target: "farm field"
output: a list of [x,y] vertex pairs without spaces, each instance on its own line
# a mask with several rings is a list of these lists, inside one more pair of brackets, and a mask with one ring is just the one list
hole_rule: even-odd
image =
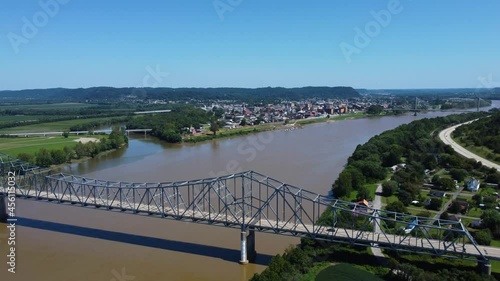
[[43,116],[29,115],[6,115],[4,116],[0,116],[0,124],[23,121],[34,120],[39,120],[39,118],[44,117],[54,117],[56,116],[48,115]]
[[41,148],[45,148],[49,150],[54,149],[61,149],[67,146],[76,146],[77,142],[75,141],[81,136],[70,136],[67,138],[60,136],[57,137],[41,137],[19,138],[0,138],[0,152],[7,154],[13,157],[17,157],[18,153],[24,153],[33,154]]
[[109,120],[113,119],[118,117],[100,117],[102,118],[97,118],[77,119],[61,121],[51,122],[21,126],[9,128],[0,129],[0,134],[30,133],[39,133],[59,131],[68,131],[70,127],[76,125],[83,124],[96,121]]
[[44,110],[65,109],[78,109],[96,106],[95,104],[75,103],[56,103],[52,104],[39,104],[17,105],[2,105],[0,106],[0,110],[10,110],[29,109]]

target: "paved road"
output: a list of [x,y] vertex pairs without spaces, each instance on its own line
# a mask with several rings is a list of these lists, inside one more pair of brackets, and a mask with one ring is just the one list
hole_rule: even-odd
[[494,163],[475,154],[467,150],[455,142],[451,137],[452,132],[458,127],[465,124],[468,124],[475,121],[475,120],[453,126],[442,131],[439,134],[440,139],[446,144],[450,145],[456,152],[467,158],[471,158],[481,162],[483,165],[488,167],[497,169],[497,171],[500,171],[500,165]]
[[[371,247],[372,252],[375,257],[376,257],[380,264],[385,265],[389,264],[387,259],[380,248],[378,247]],[[382,184],[378,184],[375,194],[375,197],[373,201],[373,205],[372,207],[376,209],[381,209],[382,205],[381,201],[381,197],[382,196],[378,195],[382,193]],[[380,227],[378,223],[374,223],[374,232],[377,233],[381,233],[381,231]]]

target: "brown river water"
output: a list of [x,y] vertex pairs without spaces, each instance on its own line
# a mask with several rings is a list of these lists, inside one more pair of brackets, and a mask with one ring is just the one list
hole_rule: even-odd
[[[81,280],[104,281],[146,281],[153,280],[182,281],[206,280],[215,281],[243,281],[264,270],[271,257],[284,251],[288,246],[300,243],[298,238],[269,234],[257,233],[256,240],[257,259],[255,263],[243,266],[238,264],[239,256],[239,230],[168,220],[41,202],[17,199],[16,214],[21,219],[16,228],[16,274],[7,272],[8,245],[6,244],[7,226],[0,223],[0,281],[52,281]],[[331,186],[357,145],[382,132],[417,119],[448,115],[448,112],[432,112],[417,116],[409,115],[394,117],[370,118],[313,124],[296,130],[263,132],[255,135],[207,142],[193,145],[170,145],[139,135],[131,137],[128,147],[101,157],[66,167],[65,172],[101,179],[135,182],[165,182],[204,178],[252,170],[293,185],[321,194],[327,194]],[[494,106],[500,106],[500,101],[494,101]]]

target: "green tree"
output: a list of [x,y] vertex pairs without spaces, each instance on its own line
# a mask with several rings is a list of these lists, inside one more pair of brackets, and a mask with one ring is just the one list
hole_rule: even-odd
[[449,178],[440,178],[437,183],[441,188],[442,189],[448,191],[453,190],[455,188],[455,184],[453,180]]
[[475,233],[474,238],[478,244],[483,245],[489,246],[491,243],[492,237],[491,233],[489,229],[484,229]]
[[468,172],[464,169],[450,169],[449,174],[450,172],[451,177],[458,182],[460,182],[464,181],[467,176],[468,176]]
[[64,138],[68,138],[69,136],[69,132],[68,131],[64,131],[62,134],[62,135]]
[[57,149],[50,151],[50,155],[52,160],[52,164],[57,165],[59,165],[65,163],[67,158],[66,155],[63,150]]
[[435,210],[440,210],[443,203],[443,200],[441,198],[437,198],[433,197],[435,198],[431,198],[429,205],[427,207],[428,209]]
[[219,129],[219,126],[217,122],[212,122],[210,126],[210,131],[213,132],[214,135],[216,135],[216,133]]
[[349,172],[345,170],[339,174],[339,177],[334,185],[333,189],[334,193],[337,198],[348,197],[350,194],[352,190],[352,178],[351,173],[349,173]]
[[483,225],[491,231],[493,235],[496,239],[500,238],[500,213],[494,209],[487,209],[489,210],[485,210],[481,216],[481,218],[483,221]]
[[448,207],[448,211],[451,213],[453,213],[457,214],[461,212],[461,206],[457,200],[453,200],[449,208]]
[[398,183],[395,181],[390,180],[392,181],[387,181],[382,184],[382,195],[386,197],[392,196],[397,190],[398,188]]
[[365,200],[371,200],[371,196],[370,191],[369,189],[363,186],[358,189],[356,199],[358,201]]
[[245,118],[243,118],[240,123],[240,126],[246,126],[247,124],[247,122]]
[[388,204],[387,204],[385,209],[388,211],[400,213],[407,213],[407,209],[405,205],[400,201],[395,201]]
[[40,167],[49,167],[52,163],[52,158],[50,153],[47,149],[43,148],[41,148],[36,154],[35,152],[35,157],[36,159],[35,164]]
[[35,159],[34,155],[27,153],[22,153],[24,152],[20,153],[17,156],[18,159],[24,162],[31,163],[31,164],[35,163]]

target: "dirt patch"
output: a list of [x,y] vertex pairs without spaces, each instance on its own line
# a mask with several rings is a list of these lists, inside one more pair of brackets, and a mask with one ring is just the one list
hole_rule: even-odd
[[90,142],[99,142],[99,139],[90,137],[84,137],[74,140],[76,142],[80,142],[84,144]]

